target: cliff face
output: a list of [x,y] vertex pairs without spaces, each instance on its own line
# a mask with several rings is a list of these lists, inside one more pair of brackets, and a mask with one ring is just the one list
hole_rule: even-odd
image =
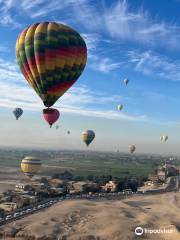
[[134,197],[121,201],[111,200],[113,201],[100,201],[102,202],[80,200],[78,201],[67,201],[60,203],[58,203],[51,207],[38,213],[29,216],[0,228],[0,239],[11,240],[129,240],[136,239],[134,229],[138,226],[144,227],[152,229],[164,228],[173,230],[171,234],[149,234],[145,239],[157,240],[175,240],[180,239],[180,216],[179,212],[180,202],[180,192],[149,196],[144,196]]

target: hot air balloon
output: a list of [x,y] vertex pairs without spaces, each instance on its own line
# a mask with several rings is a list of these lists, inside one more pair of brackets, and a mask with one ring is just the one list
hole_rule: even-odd
[[120,103],[117,107],[117,108],[120,112],[123,108],[123,105],[121,104]]
[[24,158],[21,163],[21,167],[22,171],[27,177],[32,178],[41,168],[41,163],[40,159],[36,158],[37,157],[28,156]]
[[124,80],[124,84],[127,85],[128,85],[129,81],[127,78],[125,79]]
[[164,135],[160,136],[160,141],[162,142],[166,142],[168,140],[168,136],[167,135]]
[[78,32],[68,26],[53,22],[44,22],[31,25],[21,32],[16,42],[16,57],[22,73],[26,79],[42,100],[45,106],[49,108],[75,83],[81,74],[85,67],[87,58],[87,48],[85,42]]
[[162,142],[164,138],[163,136],[160,136],[160,141]]
[[58,119],[60,115],[59,111],[57,109],[51,108],[46,108],[48,109],[43,109],[43,115],[45,120],[49,123],[51,129],[53,123],[55,123]]
[[23,110],[20,108],[15,108],[13,111],[13,113],[16,118],[17,121],[22,114],[23,114]]
[[70,131],[67,131],[67,134],[70,134]]
[[168,136],[164,136],[164,141],[166,142],[168,140]]
[[56,124],[56,130],[60,129],[59,128],[58,124],[57,126]]
[[134,145],[129,145],[129,150],[131,154],[134,153],[135,149],[136,151],[136,146]]
[[87,146],[89,146],[89,145],[93,140],[95,138],[95,134],[94,131],[90,130],[85,130],[87,131],[83,131],[81,134],[81,140],[84,141]]

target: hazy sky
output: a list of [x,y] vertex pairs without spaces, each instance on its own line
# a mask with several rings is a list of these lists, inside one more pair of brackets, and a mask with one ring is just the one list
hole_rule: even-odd
[[[180,8],[180,1],[176,0],[145,0],[128,1],[88,0],[36,0],[32,1],[26,0],[0,0],[0,122],[1,130],[0,145],[4,146],[47,147],[74,149],[86,149],[79,137],[82,130],[91,129],[96,132],[96,138],[89,148],[93,150],[118,150],[127,151],[129,144],[136,144],[137,152],[168,153],[180,153],[180,93],[180,20],[179,16]],[[20,72],[16,63],[15,52],[15,44],[17,36],[29,24],[42,21],[55,21],[70,25],[84,37],[88,47],[88,61],[84,72],[76,83],[54,106],[61,111],[61,117],[58,123],[60,127],[57,131],[55,128],[50,129],[42,117],[43,104],[32,88],[28,84]],[[15,106],[24,108],[24,114],[19,121],[15,121],[12,111]],[[160,134],[169,134],[169,142],[161,145],[159,139]],[[126,88],[123,83],[124,78],[130,78],[130,84]],[[124,108],[122,112],[117,111],[117,104],[123,104]],[[69,129],[71,134],[67,135]]]

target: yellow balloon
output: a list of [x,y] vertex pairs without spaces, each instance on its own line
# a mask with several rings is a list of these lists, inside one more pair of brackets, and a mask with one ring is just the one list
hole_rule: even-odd
[[24,158],[21,163],[21,169],[22,171],[27,177],[32,178],[41,168],[41,160],[35,157],[28,156]]

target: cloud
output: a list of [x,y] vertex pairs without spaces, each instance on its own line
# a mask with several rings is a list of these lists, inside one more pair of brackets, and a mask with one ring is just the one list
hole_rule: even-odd
[[67,101],[70,106],[74,106],[79,107],[83,106],[88,109],[88,105],[93,105],[91,104],[97,105],[101,105],[100,107],[106,106],[108,104],[112,104],[116,105],[120,100],[126,100],[129,98],[118,95],[108,95],[108,93],[96,92],[95,92],[91,90],[86,86],[84,85],[80,85],[82,86],[74,87],[73,87],[62,97],[61,104],[66,105]]
[[149,75],[158,76],[158,77],[167,79],[175,81],[179,81],[180,79],[180,61],[176,60],[173,60],[164,56],[155,54],[151,51],[146,51],[142,52],[138,51],[129,51],[128,53],[129,63],[133,64],[136,71]]
[[[78,23],[83,24],[85,28],[89,30],[93,30],[93,32],[98,32],[96,31],[102,30],[104,24],[103,23],[103,12],[98,11],[97,6],[97,1],[96,4],[92,4],[92,2],[86,0],[80,3],[81,4],[74,5],[74,9],[73,16],[76,20]],[[102,5],[101,8],[99,9],[102,9]]]
[[[101,37],[99,34],[91,33],[83,33],[82,36],[85,40],[87,45],[88,53],[88,65],[91,69],[104,73],[108,73],[118,69],[122,62],[116,61],[106,56],[109,54],[104,53],[104,49],[102,47],[102,42],[107,45],[108,43],[108,47],[112,42],[112,41]],[[110,50],[109,48],[108,51]]]
[[20,21],[16,21],[18,15],[20,17],[25,16],[29,16],[31,19],[40,17],[44,17],[51,13],[51,17],[50,17],[52,20],[52,13],[60,11],[81,3],[85,1],[83,0],[70,0],[62,1],[64,0],[59,1],[51,0],[53,1],[43,0],[36,0],[32,1],[26,0],[7,0],[5,1],[0,1],[0,13],[1,15],[0,24],[4,26],[11,26],[15,28],[19,28],[22,26],[21,25]]
[[13,16],[12,11],[13,5],[14,7],[17,1],[16,0],[12,1],[14,0],[9,0],[3,1],[4,0],[0,1],[0,17],[1,15],[0,21],[0,25],[5,26],[12,26],[14,28],[20,28],[21,26],[21,24],[17,22]]
[[[97,92],[91,91],[87,86],[81,85],[81,86],[72,88],[65,94],[61,98],[59,102],[57,102],[56,107],[62,109],[62,112],[85,116],[98,117],[109,119],[119,119],[131,121],[145,121],[147,117],[143,116],[133,116],[126,114],[120,113],[116,111],[110,110],[104,110],[107,108],[107,104],[110,103],[116,104],[122,97],[115,95],[111,95],[110,97],[108,93]],[[40,99],[26,82],[23,78],[19,72],[15,63],[7,61],[0,59],[0,107],[13,108],[18,106],[26,109],[36,111],[44,107]],[[91,107],[88,105],[92,105]]]
[[93,53],[94,51],[94,49],[95,51],[101,41],[101,39],[99,35],[94,33],[83,33],[81,34],[83,38],[84,38],[87,46],[88,52],[90,55],[92,51]]
[[[83,93],[79,94],[74,94],[79,92],[79,88],[74,88],[73,93],[69,93],[65,94],[62,98],[61,103],[57,103],[55,107],[61,110],[60,111],[68,114],[72,114],[91,117],[95,117],[107,119],[117,119],[131,121],[145,121],[147,120],[146,116],[142,115],[133,116],[126,114],[120,113],[116,111],[112,110],[106,110],[93,108],[89,108],[85,105],[88,103],[91,103],[95,101],[92,96],[87,96],[89,95]],[[0,106],[13,109],[15,107],[21,107],[24,109],[34,111],[38,111],[44,107],[41,101],[33,92],[33,90],[27,87],[17,87],[16,85],[4,84],[1,83],[0,94]],[[106,99],[105,96],[102,100],[99,96],[98,100],[102,102],[103,100],[109,101],[113,101],[113,99],[109,98]],[[65,101],[69,99],[72,101]],[[8,90],[11,89],[11,92]],[[83,103],[82,105],[82,101],[84,101]],[[68,104],[65,103],[68,102]]]
[[104,19],[107,29],[111,36],[120,39],[124,40],[135,41],[154,46],[158,45],[170,46],[175,48],[179,48],[180,34],[180,27],[174,24],[165,23],[164,21],[158,21],[152,18],[148,12],[143,10],[142,7],[136,10],[130,10],[127,1],[118,1],[113,5],[105,11],[103,20]]
[[9,52],[9,48],[5,45],[0,45],[0,52],[2,53]]
[[112,119],[132,121],[141,121],[145,122],[147,121],[147,117],[144,115],[133,116],[126,114],[116,112],[118,111],[108,110],[105,111],[101,110],[92,109],[76,108],[71,108],[69,105],[66,109],[66,105],[64,108],[62,106],[62,111],[68,113],[75,114],[92,117],[95,117],[107,119]]
[[62,0],[58,1],[52,0],[51,1],[45,0],[39,0],[33,1],[25,0],[21,0],[21,4],[20,5],[22,10],[28,14],[31,18],[35,18],[47,16],[50,12],[52,15],[52,13],[63,10],[69,8],[73,8],[73,6],[78,5],[84,2],[86,0],[68,0],[64,1]]
[[103,73],[108,73],[118,69],[119,67],[122,63],[120,62],[116,62],[111,59],[112,58],[106,57],[101,57],[96,55],[92,55],[88,57],[93,61],[91,63],[90,61],[89,67],[93,69],[94,70],[99,71]]
[[105,1],[101,2],[97,1],[93,2],[89,0],[70,0],[62,1],[50,0],[52,1],[44,0],[38,0],[34,1],[24,0],[7,0],[5,1],[0,1],[0,11],[1,17],[0,24],[5,25],[11,25],[15,27],[20,27],[21,23],[16,21],[17,17],[29,16],[31,19],[47,17],[53,20],[56,16],[56,20],[64,18],[67,19],[67,23],[71,22],[73,25],[80,24],[86,29],[92,33],[105,34],[110,38],[126,41],[142,43],[152,47],[157,46],[162,46],[166,47],[169,46],[175,49],[179,49],[180,35],[180,26],[176,24],[155,18],[153,18],[149,12],[141,7],[132,9],[129,1],[121,0],[113,2],[108,0],[105,5]]
[[18,68],[14,62],[6,61],[4,59],[0,58],[0,84],[8,81],[9,79],[11,83],[12,82],[16,82],[17,84],[22,83],[23,83],[23,77],[19,74],[18,69]]
[[[14,18],[17,14],[21,17],[25,15],[31,18],[35,18],[47,16],[51,19],[57,15],[53,14],[58,12],[58,16],[63,16],[68,19],[68,22],[73,19],[73,24],[81,23],[80,24],[89,31],[83,31],[82,35],[86,41],[88,49],[88,66],[92,69],[104,73],[108,73],[117,70],[124,63],[121,43],[130,42],[137,42],[145,44],[149,46],[168,46],[168,49],[179,48],[180,36],[180,27],[177,25],[163,22],[152,18],[149,13],[142,8],[134,9],[130,8],[130,2],[124,1],[117,1],[113,4],[112,2],[107,5],[100,3],[93,3],[88,0],[78,0],[56,1],[54,0],[50,1],[39,0],[33,1],[23,0],[19,1],[15,0],[8,0],[6,1],[0,1],[0,8],[1,18],[0,23],[7,25],[15,24],[14,26],[18,27]],[[135,70],[141,69],[143,65],[143,56]],[[149,69],[144,67],[143,68],[143,72],[148,74]],[[154,58],[156,65],[159,60]],[[146,63],[148,56],[144,56]],[[171,66],[175,71],[175,66]],[[163,74],[159,71],[158,75]],[[121,56],[121,60],[119,60],[119,55]],[[163,64],[165,69],[165,61]],[[171,64],[168,61],[168,66]],[[16,14],[12,15],[14,11]]]
[[162,46],[166,47],[170,46],[175,49],[179,49],[180,33],[180,26],[176,24],[166,22],[162,20],[158,20],[155,18],[153,18],[149,12],[141,7],[131,10],[127,0],[120,1],[115,1],[115,3],[109,2],[107,6],[101,4],[101,7],[98,7],[98,4],[91,5],[90,1],[85,1],[79,5],[75,6],[74,16],[77,22],[81,23],[87,29],[91,31],[96,32],[103,34],[109,35],[113,39],[115,38],[119,40],[126,41],[142,43],[151,47]]

